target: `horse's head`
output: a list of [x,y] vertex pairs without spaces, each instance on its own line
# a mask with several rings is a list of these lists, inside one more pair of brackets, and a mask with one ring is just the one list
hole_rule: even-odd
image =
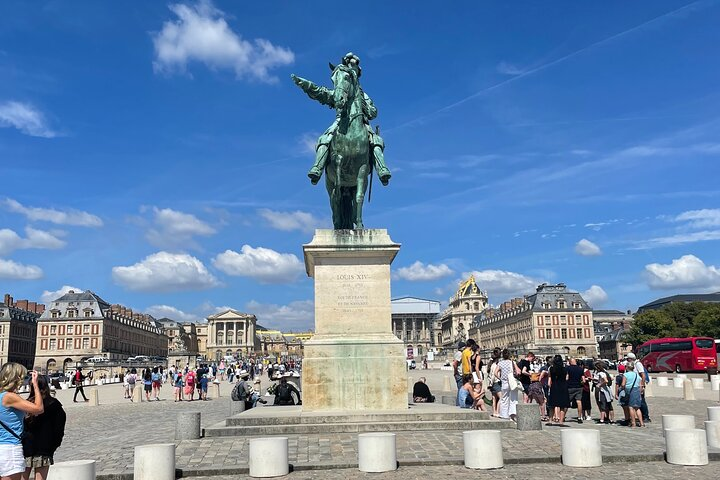
[[358,85],[359,65],[339,65],[333,68],[332,79],[334,86],[334,101],[336,110],[341,114],[346,113],[350,106],[354,100]]

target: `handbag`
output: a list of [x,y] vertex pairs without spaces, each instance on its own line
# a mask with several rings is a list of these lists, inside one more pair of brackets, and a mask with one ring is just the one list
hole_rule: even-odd
[[510,390],[514,390],[518,388],[518,383],[514,375],[514,372],[511,372],[508,376],[508,383]]

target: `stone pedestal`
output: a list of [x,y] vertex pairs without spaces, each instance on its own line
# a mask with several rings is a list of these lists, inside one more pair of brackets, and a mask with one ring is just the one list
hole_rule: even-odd
[[188,440],[193,440],[201,438],[201,412],[179,412],[177,415],[175,430],[175,441]]
[[350,410],[399,410],[408,408],[405,353],[402,342],[392,333],[390,281],[390,265],[401,247],[391,240],[386,230],[382,229],[367,230],[316,230],[313,240],[303,247],[307,275],[315,279],[315,336],[305,343],[303,365],[303,411]]
[[516,408],[517,415],[516,417],[517,429],[523,431],[538,430],[542,430],[542,425],[539,404],[527,404],[517,403]]

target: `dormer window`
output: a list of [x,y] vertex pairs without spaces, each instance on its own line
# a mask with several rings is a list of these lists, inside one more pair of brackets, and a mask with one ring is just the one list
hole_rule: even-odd
[[578,302],[574,302],[572,306],[576,309],[580,309],[581,308],[581,304]]
[[557,308],[560,309],[565,309],[566,307],[566,302],[563,300],[559,300],[557,303]]

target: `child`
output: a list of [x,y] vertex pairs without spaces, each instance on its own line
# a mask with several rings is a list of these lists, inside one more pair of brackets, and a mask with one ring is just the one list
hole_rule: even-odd
[[199,381],[200,391],[200,399],[204,401],[207,400],[207,394],[208,388],[209,378],[208,374],[204,374],[200,377]]
[[183,390],[183,378],[181,372],[176,372],[174,380],[174,394],[175,402],[182,401],[183,399],[182,388]]

